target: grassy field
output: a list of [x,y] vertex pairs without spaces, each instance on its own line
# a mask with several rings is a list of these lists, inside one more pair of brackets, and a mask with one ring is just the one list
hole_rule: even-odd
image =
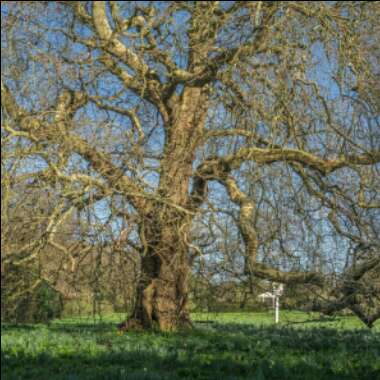
[[74,380],[121,379],[149,380],[169,379],[210,379],[227,380],[237,379],[320,380],[337,379],[380,380],[380,323],[370,332],[356,318],[350,317],[320,320],[317,315],[294,312],[282,312],[280,325],[273,325],[273,315],[266,313],[193,314],[193,319],[199,321],[193,331],[177,333],[127,333],[119,336],[114,324],[122,319],[123,315],[113,315],[96,322],[90,318],[67,319],[56,321],[49,325],[2,326],[1,375],[4,380],[23,379],[39,380],[50,379]]

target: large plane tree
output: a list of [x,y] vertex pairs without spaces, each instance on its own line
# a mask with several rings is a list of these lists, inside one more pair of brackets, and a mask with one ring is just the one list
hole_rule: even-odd
[[[194,263],[203,258],[205,246],[217,250],[215,240],[207,241],[206,232],[215,235],[215,227],[201,227],[210,214],[209,223],[228,220],[231,225],[225,230],[238,240],[242,275],[290,284],[305,283],[322,290],[330,280],[328,260],[334,255],[338,275],[333,293],[317,306],[328,313],[348,306],[369,325],[379,316],[377,305],[363,305],[365,295],[356,294],[356,284],[375,277],[379,266],[379,122],[379,24],[379,2],[206,1],[134,2],[60,2],[2,2],[2,66],[1,95],[4,160],[22,159],[23,169],[16,173],[32,186],[51,187],[58,194],[56,207],[51,211],[43,232],[6,259],[16,266],[35,257],[43,244],[55,246],[61,253],[74,256],[74,252],[55,243],[55,237],[63,221],[73,212],[97,204],[94,213],[115,221],[124,220],[117,243],[140,253],[141,267],[134,310],[127,324],[128,328],[174,330],[191,324],[187,310],[189,281]],[[304,243],[314,232],[316,214],[319,218],[318,228],[332,238],[306,251]],[[276,262],[276,254],[286,259]]]

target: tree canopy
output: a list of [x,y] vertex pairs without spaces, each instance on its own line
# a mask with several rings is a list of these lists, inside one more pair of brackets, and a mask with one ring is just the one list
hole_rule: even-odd
[[[1,90],[2,130],[2,223],[8,224],[12,205],[12,184],[49,190],[56,197],[46,216],[46,222],[24,245],[8,246],[1,263],[19,265],[39,257],[42,247],[54,247],[57,253],[75,263],[91,244],[89,235],[101,234],[102,245],[121,250],[127,255],[138,254],[140,269],[135,306],[128,328],[150,328],[156,323],[163,331],[190,325],[187,309],[189,279],[196,268],[217,281],[228,275],[254,282],[257,278],[291,284],[307,284],[313,292],[321,296],[315,307],[329,313],[348,307],[370,326],[380,315],[378,286],[380,219],[379,215],[380,109],[380,2],[341,1],[337,2],[262,1],[78,2],[53,2],[2,2],[2,67]],[[62,225],[76,213],[88,216],[89,227],[80,246],[58,242]],[[95,225],[108,227],[109,235],[96,229]]]

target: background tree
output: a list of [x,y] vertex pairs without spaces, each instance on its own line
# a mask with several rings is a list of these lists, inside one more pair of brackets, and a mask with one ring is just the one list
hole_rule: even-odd
[[[56,227],[76,209],[92,211],[90,220],[105,219],[127,251],[140,252],[141,266],[134,309],[129,328],[151,328],[155,321],[161,330],[172,330],[190,324],[187,308],[189,279],[194,263],[204,260],[208,264],[225,264],[220,244],[223,236],[218,226],[223,219],[228,227],[223,229],[238,249],[230,258],[242,275],[287,283],[308,283],[323,289],[326,273],[338,273],[344,284],[349,279],[356,281],[379,266],[378,164],[380,160],[378,91],[378,22],[380,14],[378,2],[167,2],[54,2],[29,4],[10,2],[2,6],[2,132],[5,139],[16,141],[29,149],[25,171],[59,193],[61,211],[51,214]],[[12,256],[13,261],[24,260],[33,250]],[[46,229],[46,237],[54,244],[54,230]],[[359,246],[364,247],[359,258],[353,254]],[[358,303],[349,295],[351,308]],[[215,242],[207,241],[207,234],[215,237]]]

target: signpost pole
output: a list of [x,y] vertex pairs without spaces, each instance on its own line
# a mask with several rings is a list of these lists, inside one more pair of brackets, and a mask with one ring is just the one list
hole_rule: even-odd
[[276,295],[275,298],[275,322],[276,324],[279,323],[279,296]]

